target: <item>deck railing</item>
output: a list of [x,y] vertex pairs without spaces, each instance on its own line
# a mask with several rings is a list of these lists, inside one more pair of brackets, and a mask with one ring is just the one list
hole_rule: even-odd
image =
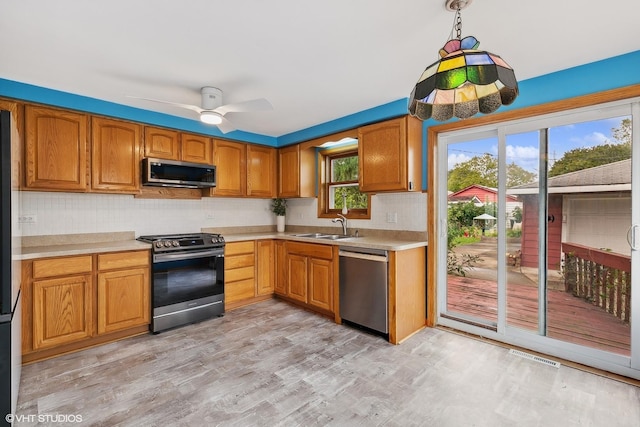
[[631,313],[631,257],[573,243],[562,243],[562,251],[564,255],[564,271],[565,289],[576,297],[580,297],[605,310],[628,324]]

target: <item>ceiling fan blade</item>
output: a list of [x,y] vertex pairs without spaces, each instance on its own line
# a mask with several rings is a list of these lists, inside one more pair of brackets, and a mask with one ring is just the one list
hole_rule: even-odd
[[222,120],[220,124],[217,125],[218,129],[224,134],[225,134],[232,131],[236,129],[234,125],[227,119],[223,117],[221,117]]
[[273,107],[269,101],[263,98],[259,98],[261,99],[257,99],[236,103],[223,105],[212,110],[222,115],[232,112],[248,112],[259,111],[272,110]]
[[177,107],[191,110],[200,113],[205,110],[200,107],[194,105],[178,103],[174,102],[167,101],[155,99],[140,97],[125,95],[129,98],[144,100],[159,103],[176,106]]

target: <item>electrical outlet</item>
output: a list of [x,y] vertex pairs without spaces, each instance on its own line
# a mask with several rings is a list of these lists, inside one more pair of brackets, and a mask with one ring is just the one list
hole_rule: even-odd
[[214,219],[214,213],[212,212],[207,212],[205,216],[205,218],[210,220]]
[[24,224],[35,224],[37,221],[37,215],[33,214],[23,214],[18,217],[18,222]]
[[388,212],[387,215],[387,223],[397,223],[397,213],[395,212]]
[[298,219],[302,219],[304,218],[304,214],[302,213],[298,213],[297,217]]

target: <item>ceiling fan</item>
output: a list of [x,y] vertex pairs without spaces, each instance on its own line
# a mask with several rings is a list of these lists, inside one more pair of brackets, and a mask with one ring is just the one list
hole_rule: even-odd
[[270,102],[263,98],[236,103],[223,105],[222,102],[222,91],[214,87],[203,87],[201,90],[201,106],[173,102],[155,99],[131,96],[128,97],[176,106],[194,111],[199,114],[200,121],[207,124],[216,125],[222,133],[227,133],[235,129],[232,123],[224,117],[227,113],[234,112],[247,112],[272,110],[273,108]]

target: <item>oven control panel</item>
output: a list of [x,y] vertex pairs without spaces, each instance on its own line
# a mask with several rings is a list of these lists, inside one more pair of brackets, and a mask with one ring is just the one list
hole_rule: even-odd
[[194,250],[208,248],[220,248],[224,247],[225,243],[223,236],[219,234],[199,233],[200,234],[182,235],[148,236],[142,236],[137,240],[145,241],[152,244],[154,252],[170,251],[175,250]]

